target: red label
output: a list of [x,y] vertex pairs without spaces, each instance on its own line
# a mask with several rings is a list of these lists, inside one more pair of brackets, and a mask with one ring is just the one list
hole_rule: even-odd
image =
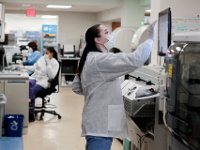
[[35,8],[28,8],[26,11],[26,16],[33,17],[37,16],[36,15],[36,11]]

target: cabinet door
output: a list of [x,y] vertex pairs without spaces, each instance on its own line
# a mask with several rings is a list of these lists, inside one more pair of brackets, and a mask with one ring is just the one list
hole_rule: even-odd
[[0,80],[0,93],[4,93],[4,81],[2,80]]
[[7,102],[5,106],[5,113],[8,114],[23,114],[24,116],[24,127],[27,127],[28,125],[28,120],[29,102],[29,81],[27,80],[21,80],[18,79],[14,80],[5,80],[5,94],[7,98]]
[[64,59],[62,60],[61,69],[61,73],[75,74],[76,72],[76,71],[78,64],[78,60],[76,59],[72,60],[74,59]]

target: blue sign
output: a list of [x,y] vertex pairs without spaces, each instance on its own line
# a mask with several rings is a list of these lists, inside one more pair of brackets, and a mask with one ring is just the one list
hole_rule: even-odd
[[56,34],[57,32],[57,26],[55,25],[43,25],[42,28],[42,32],[52,34]]

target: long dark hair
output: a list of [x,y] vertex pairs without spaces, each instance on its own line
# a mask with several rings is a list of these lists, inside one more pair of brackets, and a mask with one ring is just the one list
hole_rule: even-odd
[[57,60],[58,60],[58,55],[55,49],[53,48],[55,47],[48,47],[45,49],[51,53],[53,53],[53,57]]
[[86,45],[81,58],[79,64],[77,71],[77,72],[80,78],[85,62],[87,57],[87,56],[89,52],[102,52],[98,49],[97,48],[95,42],[95,38],[98,37],[100,37],[100,30],[99,28],[100,24],[95,24],[97,25],[94,25],[87,30],[85,36]]

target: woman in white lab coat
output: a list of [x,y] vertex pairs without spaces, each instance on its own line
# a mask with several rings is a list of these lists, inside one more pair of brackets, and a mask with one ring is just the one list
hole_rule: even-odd
[[74,92],[84,95],[85,101],[82,116],[82,134],[86,139],[86,150],[110,150],[112,142],[112,138],[123,138],[127,137],[127,130],[124,106],[120,86],[120,82],[118,78],[123,75],[127,74],[133,71],[144,64],[144,63],[149,57],[151,52],[153,41],[153,30],[154,24],[149,27],[150,38],[143,43],[132,53],[116,53],[118,54],[109,53],[108,51],[112,46],[112,39],[113,39],[105,26],[100,24],[98,24],[93,26],[88,29],[85,36],[86,40],[86,46],[80,61],[78,69],[78,74],[75,78],[72,87]]
[[[45,55],[40,58],[34,65],[32,69],[34,72],[30,77],[29,82],[29,97],[31,101],[31,105],[33,109],[34,108],[36,95],[40,92],[49,87],[49,83],[48,80],[50,79],[54,79],[58,72],[59,68],[59,64],[57,60],[58,58],[57,53],[53,47],[48,47],[47,49],[46,47]],[[31,113],[32,111],[32,114],[30,114],[30,117],[34,120],[33,116],[34,110],[29,112]]]

